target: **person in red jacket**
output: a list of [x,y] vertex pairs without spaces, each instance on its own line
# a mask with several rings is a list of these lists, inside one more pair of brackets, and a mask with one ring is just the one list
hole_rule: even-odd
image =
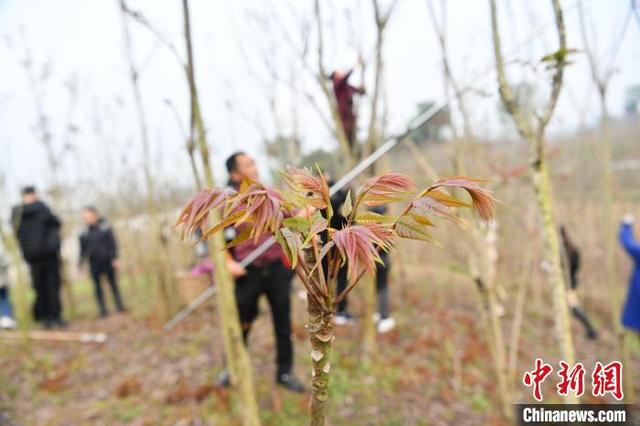
[[[244,340],[246,345],[253,323],[258,315],[258,300],[264,294],[270,305],[276,341],[276,382],[284,388],[299,393],[306,392],[305,386],[293,375],[293,344],[291,336],[291,318],[290,297],[293,272],[282,263],[285,256],[279,244],[274,244],[245,268],[239,263],[270,237],[266,233],[256,241],[248,240],[239,244],[228,251],[227,264],[232,275],[235,279],[235,293]],[[245,177],[257,182],[259,178],[255,160],[243,152],[236,152],[227,159],[226,166],[229,176],[229,186],[237,190]],[[242,229],[230,227],[225,230],[225,238],[230,242]],[[224,387],[230,385],[230,379],[227,371],[223,371],[216,382]]]
[[[353,68],[346,72],[335,71],[331,73],[330,78],[333,84],[333,90],[335,95],[339,116],[348,141],[351,148],[353,148],[355,141],[355,136],[357,117],[354,110],[353,100],[355,94],[364,95],[366,90],[362,87],[357,87],[353,86],[349,83],[349,79],[355,69]],[[358,62],[362,65],[362,60]]]

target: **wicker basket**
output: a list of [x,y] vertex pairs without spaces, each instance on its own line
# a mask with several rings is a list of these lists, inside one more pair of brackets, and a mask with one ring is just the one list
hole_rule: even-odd
[[184,272],[177,274],[176,279],[179,294],[183,303],[188,304],[194,300],[205,290],[211,285],[210,277],[206,275],[192,275]]

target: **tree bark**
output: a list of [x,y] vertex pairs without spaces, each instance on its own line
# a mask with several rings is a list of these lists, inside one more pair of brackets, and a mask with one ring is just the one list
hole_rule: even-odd
[[[482,229],[466,210],[463,214],[470,223],[471,231],[470,235],[471,247],[467,255],[467,259],[471,272],[471,277],[477,290],[486,342],[493,357],[494,369],[498,384],[499,397],[503,415],[510,420],[512,416],[508,382],[506,351],[501,321],[497,313],[499,304],[497,299],[495,278],[497,257],[496,238],[491,228]],[[450,66],[447,47],[446,26],[446,0],[442,0],[442,22],[438,23],[433,2],[429,0],[428,7],[430,16],[440,47],[447,100],[450,101],[449,87],[452,89],[462,121],[462,138],[456,126],[452,124],[453,136],[455,141],[454,152],[454,164],[457,175],[466,175],[466,167],[464,143],[473,141],[473,134],[463,92],[455,79]],[[434,181],[438,179],[437,174],[426,161],[423,167]],[[411,142],[410,147],[419,159],[415,145]]]
[[325,310],[317,302],[314,298],[308,295],[307,300],[308,305],[307,310],[309,317],[309,322],[308,326],[311,349],[312,367],[312,390],[310,406],[310,425],[315,426],[324,425],[326,414],[326,403],[328,399],[328,389],[331,366],[330,358],[332,342],[334,338],[333,333],[333,320],[334,314],[332,309]]
[[[546,258],[551,264],[549,279],[552,286],[553,307],[557,338],[563,360],[573,366],[575,359],[569,317],[565,280],[561,267],[561,252],[553,214],[551,182],[545,152],[544,133],[555,109],[563,83],[564,68],[566,64],[567,46],[563,13],[559,0],[551,0],[559,46],[551,83],[551,94],[541,113],[534,118],[520,108],[508,81],[502,54],[496,0],[489,0],[491,26],[498,85],[501,99],[506,109],[511,116],[521,136],[527,141],[530,151],[530,168],[538,212],[542,219]],[[577,398],[572,394],[563,400],[567,403],[577,403]]]
[[[215,281],[218,288],[217,295],[223,334],[225,352],[232,384],[238,386],[242,403],[243,417],[243,424],[247,426],[260,425],[260,420],[253,377],[253,368],[250,358],[243,341],[235,294],[235,284],[226,264],[223,251],[224,241],[222,233],[216,233],[209,241],[209,253],[215,268]],[[195,76],[190,24],[189,5],[188,0],[183,0],[184,29],[188,60],[186,68],[191,100],[192,122],[197,135],[197,144],[202,161],[205,180],[205,184],[212,189],[215,185],[211,164],[210,166],[208,143],[200,108]],[[210,220],[214,223],[219,222],[219,213],[216,209],[210,213]]]
[[316,77],[322,91],[329,104],[331,114],[334,124],[339,145],[343,152],[342,167],[345,172],[351,169],[356,161],[351,150],[350,146],[338,109],[337,103],[333,93],[327,81],[328,76],[324,64],[324,40],[322,28],[322,18],[319,0],[315,0],[314,6],[314,10],[317,28],[318,38],[317,51],[318,59],[318,74]]
[[[539,158],[533,172],[533,184],[539,211],[542,217],[544,239],[546,251],[551,267],[549,273],[549,278],[552,284],[553,308],[556,321],[556,331],[564,361],[570,365],[574,365],[575,359],[570,324],[570,319],[566,293],[566,286],[561,263],[561,252],[555,222],[553,217],[552,192],[547,162],[544,158]],[[577,402],[576,398],[566,397],[567,401]]]
[[[312,372],[312,385],[310,407],[310,426],[321,426],[325,424],[331,367],[331,349],[334,338],[333,329],[334,307],[333,303],[335,284],[335,277],[327,283],[328,297],[323,298],[326,306],[322,306],[316,298],[307,292],[307,304],[309,341],[311,346]],[[303,254],[305,265],[315,265],[316,256],[311,248],[304,250]],[[312,275],[317,283],[325,280],[319,275],[324,273],[321,268],[316,268]],[[299,272],[300,279],[315,285],[306,277],[304,272]]]
[[141,140],[143,159],[143,170],[147,194],[146,200],[152,238],[150,240],[155,247],[151,247],[152,268],[155,274],[160,293],[160,300],[162,301],[164,317],[168,318],[173,310],[172,306],[175,299],[172,289],[172,282],[168,275],[163,258],[167,260],[160,239],[162,233],[158,216],[158,208],[155,198],[155,186],[150,167],[150,152],[147,123],[139,82],[139,74],[134,62],[131,37],[127,20],[127,12],[128,8],[125,0],[119,0],[120,9],[122,14],[125,49],[129,75]]

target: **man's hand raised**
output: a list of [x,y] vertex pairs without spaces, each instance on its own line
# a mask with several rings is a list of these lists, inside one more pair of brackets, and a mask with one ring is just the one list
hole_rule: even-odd
[[247,274],[247,272],[245,268],[240,265],[240,263],[239,263],[234,260],[230,258],[227,258],[227,266],[233,278],[236,278],[241,277]]

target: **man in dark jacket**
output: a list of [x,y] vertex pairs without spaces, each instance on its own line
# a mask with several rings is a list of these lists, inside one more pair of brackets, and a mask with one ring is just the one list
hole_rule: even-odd
[[12,225],[19,243],[23,257],[29,266],[33,285],[36,295],[33,310],[34,319],[48,328],[65,325],[61,318],[62,308],[60,297],[61,278],[60,273],[60,233],[61,222],[51,211],[48,206],[39,200],[34,187],[29,186],[22,190],[22,204],[15,207],[12,212]]
[[101,217],[95,207],[89,206],[82,209],[82,218],[86,226],[80,237],[80,264],[88,260],[91,274],[95,287],[95,294],[101,316],[106,317],[108,313],[101,286],[101,276],[106,276],[112,292],[115,302],[116,308],[121,312],[125,310],[120,294],[117,282],[116,271],[118,264],[117,244],[111,227],[107,221]]

